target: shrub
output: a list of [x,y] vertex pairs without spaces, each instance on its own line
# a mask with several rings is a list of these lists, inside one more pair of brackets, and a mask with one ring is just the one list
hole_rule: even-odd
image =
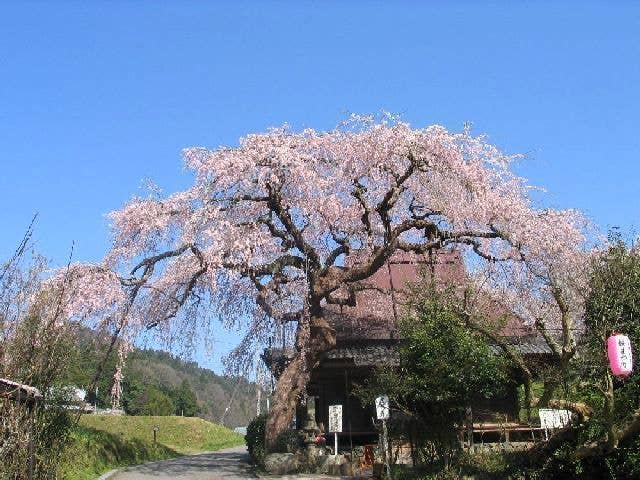
[[356,394],[363,404],[372,404],[379,392],[386,392],[397,409],[411,416],[404,427],[391,425],[391,437],[399,438],[412,429],[415,443],[419,454],[425,462],[439,465],[446,470],[461,454],[456,427],[465,421],[466,409],[472,402],[482,399],[489,399],[504,393],[510,382],[507,365],[503,357],[493,354],[485,338],[468,328],[462,315],[454,305],[456,298],[452,290],[442,292],[437,290],[435,285],[429,280],[415,292],[408,314],[399,324],[403,341],[400,346],[400,368],[394,370],[381,368],[367,385],[356,390]]
[[263,414],[254,418],[247,427],[247,432],[245,436],[245,439],[249,454],[252,460],[256,464],[261,465],[266,454],[265,437],[265,428],[267,415]]
[[278,435],[277,442],[276,451],[280,453],[295,453],[300,450],[303,446],[303,439],[302,435],[299,431],[295,430],[287,430]]
[[0,264],[0,377],[37,388],[43,394],[45,409],[40,402],[33,408],[23,403],[0,397],[0,478],[27,478],[31,469],[35,478],[52,478],[57,470],[60,454],[67,446],[72,425],[71,416],[64,406],[69,403],[62,387],[68,385],[67,378],[71,363],[76,351],[74,344],[76,329],[70,322],[65,322],[61,314],[61,292],[44,286],[42,279],[47,269],[46,261],[37,255],[25,253],[31,233],[29,229],[18,251],[9,262]]

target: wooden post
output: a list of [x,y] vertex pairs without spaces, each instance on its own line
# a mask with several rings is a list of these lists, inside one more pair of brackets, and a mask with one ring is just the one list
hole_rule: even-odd
[[33,480],[34,476],[35,464],[35,456],[33,436],[34,434],[34,413],[33,407],[29,407],[29,440],[28,444],[29,456],[29,464],[28,479]]
[[389,456],[388,435],[387,424],[385,419],[382,420],[383,426],[383,439],[384,457],[386,468],[387,474],[387,478],[390,480],[391,478]]
[[465,419],[467,432],[468,444],[469,449],[472,453],[474,450],[473,427],[473,415],[471,407],[467,407],[465,411]]

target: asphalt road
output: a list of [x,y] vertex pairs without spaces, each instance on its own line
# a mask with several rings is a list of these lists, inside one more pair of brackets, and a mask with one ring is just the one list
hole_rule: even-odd
[[182,457],[164,461],[149,463],[134,467],[128,467],[109,477],[109,480],[135,480],[158,479],[205,480],[217,479],[234,480],[242,480],[255,478],[255,475],[251,473],[248,454],[245,446],[221,450],[216,452]]

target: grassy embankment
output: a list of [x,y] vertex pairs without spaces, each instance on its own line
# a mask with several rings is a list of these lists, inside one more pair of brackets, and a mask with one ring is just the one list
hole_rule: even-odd
[[[211,423],[199,418],[179,417],[152,417],[87,415],[82,417],[79,428],[72,434],[73,441],[65,456],[64,465],[61,472],[64,479],[75,480],[95,478],[100,474],[113,468],[169,458],[181,455],[216,450],[227,447],[242,445],[244,441],[243,437],[224,427]],[[158,425],[157,446],[153,444],[153,426]]]

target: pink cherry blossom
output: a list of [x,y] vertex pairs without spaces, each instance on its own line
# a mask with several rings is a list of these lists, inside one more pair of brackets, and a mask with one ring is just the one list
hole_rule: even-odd
[[73,265],[69,279],[67,315],[138,329],[151,325],[170,330],[173,324],[197,329],[197,318],[220,317],[226,326],[248,331],[229,363],[242,366],[284,323],[298,324],[297,358],[279,380],[274,416],[290,417],[292,402],[321,353],[335,343],[335,336],[322,320],[324,305],[341,302],[340,295],[355,290],[398,250],[423,254],[430,250],[455,247],[464,250],[469,270],[481,287],[532,324],[557,321],[560,315],[550,301],[559,288],[569,304],[574,323],[581,315],[580,291],[584,288],[584,271],[587,234],[586,222],[578,211],[535,208],[529,196],[533,187],[510,170],[514,158],[467,131],[453,133],[439,125],[416,129],[396,118],[355,117],[331,131],[276,129],[243,137],[237,147],[191,148],[184,150],[185,166],[195,174],[193,187],[166,197],[134,198],[121,209],[109,214],[113,237],[112,248],[101,265]]

